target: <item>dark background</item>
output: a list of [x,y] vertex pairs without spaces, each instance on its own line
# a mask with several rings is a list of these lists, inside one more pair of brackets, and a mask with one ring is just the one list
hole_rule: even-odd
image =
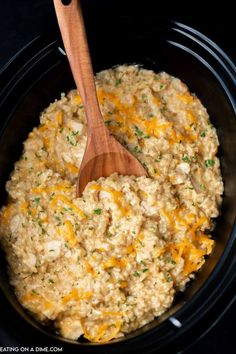
[[[189,25],[199,30],[209,37],[214,41],[236,62],[235,27],[234,11],[226,1],[222,2],[218,6],[216,2],[207,9],[207,2],[183,2],[175,1],[175,6],[169,2],[164,4],[159,0],[155,1],[147,0],[142,1],[122,0],[87,0],[83,2],[84,4],[84,11],[88,20],[98,16],[100,12],[106,12],[108,16],[112,16],[117,23],[118,29],[120,24],[119,21],[120,16],[131,16],[134,14],[143,17],[151,14],[170,18]],[[32,39],[56,26],[56,20],[54,14],[52,0],[1,0],[0,5],[0,70],[7,63],[12,56]],[[184,354],[235,354],[234,338],[236,329],[236,302],[226,312],[217,325],[189,349]],[[3,300],[0,295],[0,346],[16,345],[15,339],[5,328],[5,319],[6,314],[1,307]],[[233,288],[232,294],[225,299],[225,304],[222,309],[223,312],[231,298],[236,292]],[[92,26],[92,30],[96,30]]]

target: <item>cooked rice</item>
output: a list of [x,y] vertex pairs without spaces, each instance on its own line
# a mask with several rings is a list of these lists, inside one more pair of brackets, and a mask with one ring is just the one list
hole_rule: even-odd
[[99,102],[107,126],[112,134],[131,152],[139,159],[148,172],[149,177],[131,177],[114,174],[108,178],[101,178],[88,184],[81,198],[76,198],[75,188],[77,176],[86,145],[86,123],[84,107],[77,92],[73,91],[53,103],[41,114],[39,127],[33,129],[25,143],[22,157],[16,164],[7,186],[10,201],[1,209],[0,240],[9,264],[10,281],[21,304],[41,321],[53,320],[62,336],[75,340],[82,336],[94,342],[106,342],[130,332],[151,321],[171,307],[175,293],[184,290],[186,284],[204,264],[206,255],[211,253],[214,242],[206,231],[212,228],[212,218],[218,217],[223,191],[219,160],[216,156],[219,143],[215,129],[209,120],[208,113],[196,96],[190,93],[181,81],[163,72],[158,74],[132,66],[121,66],[98,73],[96,79]]

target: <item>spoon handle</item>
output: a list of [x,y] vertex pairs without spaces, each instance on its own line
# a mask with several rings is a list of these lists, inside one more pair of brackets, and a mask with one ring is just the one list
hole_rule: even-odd
[[87,39],[81,7],[79,0],[71,0],[70,5],[63,5],[61,0],[54,0],[54,5],[58,22],[64,45],[75,82],[81,96],[86,112],[88,127],[93,128],[104,125],[97,98],[92,66]]

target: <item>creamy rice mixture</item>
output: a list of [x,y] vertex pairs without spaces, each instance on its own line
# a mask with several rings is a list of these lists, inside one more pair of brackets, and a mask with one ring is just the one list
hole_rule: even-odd
[[9,264],[10,281],[21,304],[41,321],[54,320],[56,330],[63,336],[75,340],[82,336],[93,342],[106,342],[130,332],[144,325],[163,313],[171,306],[176,292],[184,290],[186,284],[204,264],[206,255],[210,254],[215,244],[208,232],[213,227],[212,218],[218,217],[223,187],[217,153],[218,139],[205,108],[180,80],[163,72],[158,74],[132,66],[122,66],[101,72],[96,77],[97,92],[102,112],[108,129],[125,147],[139,159],[148,172],[149,177],[131,177],[114,174],[108,178],[101,178],[88,184],[81,198],[76,198],[76,181],[86,143],[86,123],[84,107],[77,92],[73,91],[53,103],[41,114],[40,125],[31,132],[24,144],[24,151],[7,183],[8,203],[0,211],[0,240]]

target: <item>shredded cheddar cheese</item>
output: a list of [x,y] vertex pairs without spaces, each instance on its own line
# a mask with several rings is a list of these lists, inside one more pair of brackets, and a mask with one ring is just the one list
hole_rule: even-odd
[[92,293],[91,291],[82,291],[81,289],[75,288],[74,287],[67,295],[63,296],[62,301],[63,304],[66,304],[71,301],[76,301],[87,300],[91,298],[93,294]]
[[55,208],[59,202],[60,203],[67,204],[65,205],[69,208],[81,218],[84,218],[85,216],[85,215],[81,209],[76,206],[71,202],[70,201],[66,196],[62,195],[57,195],[51,200],[50,205],[53,208]]
[[21,209],[23,213],[26,213],[27,209],[28,209],[29,205],[28,201],[24,201],[21,205]]
[[103,268],[106,269],[114,267],[123,268],[125,267],[127,263],[125,259],[119,259],[113,256],[111,258],[103,263]]
[[215,242],[208,233],[211,229],[211,218],[217,217],[223,188],[218,160],[216,153],[218,142],[216,131],[212,128],[207,111],[181,81],[163,72],[158,74],[132,66],[125,65],[100,72],[95,80],[100,108],[108,131],[132,154],[136,156],[147,172],[148,176],[134,176],[115,173],[88,183],[81,197],[76,197],[76,183],[88,136],[85,111],[80,94],[74,90],[58,99],[42,112],[39,126],[34,128],[25,142],[22,157],[17,163],[6,186],[9,195],[6,206],[0,209],[0,242],[9,264],[10,276],[17,297],[22,305],[41,321],[53,323],[57,332],[69,340],[83,340],[82,336],[93,343],[102,344],[121,337],[139,328],[165,312],[173,303],[176,292],[183,291],[185,286],[201,268],[213,250]]
[[72,247],[76,245],[78,241],[77,240],[72,223],[68,220],[66,220],[64,224],[65,224],[67,231],[66,229],[65,237],[66,239]]
[[66,163],[66,166],[69,171],[74,174],[78,174],[79,170],[79,168],[74,165],[70,163]]
[[129,211],[129,206],[125,205],[125,206],[123,205],[121,199],[122,201],[123,193],[120,191],[118,191],[112,188],[104,187],[101,186],[97,184],[92,184],[90,187],[91,189],[99,191],[104,191],[110,194],[112,197],[117,206],[118,209],[122,215],[123,216],[127,215]]
[[63,114],[60,110],[57,115],[57,121],[59,126],[61,126],[63,122]]

